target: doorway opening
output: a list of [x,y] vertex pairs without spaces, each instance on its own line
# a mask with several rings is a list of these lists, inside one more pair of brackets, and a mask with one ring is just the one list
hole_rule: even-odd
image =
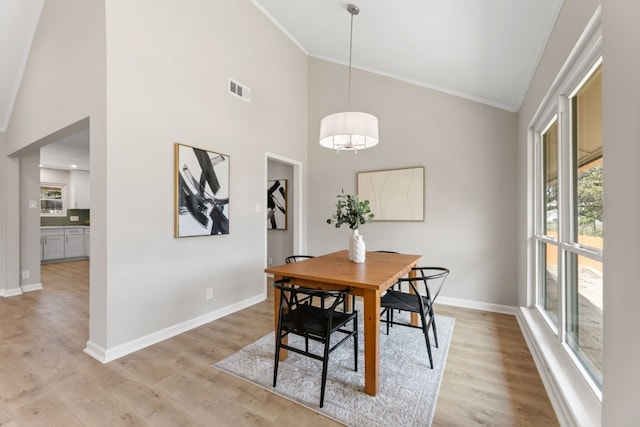
[[302,163],[298,161],[273,154],[267,152],[266,159],[266,199],[265,204],[266,208],[265,221],[265,266],[284,264],[286,256],[300,254],[306,250],[306,246],[303,240],[303,221],[302,208],[303,204]]

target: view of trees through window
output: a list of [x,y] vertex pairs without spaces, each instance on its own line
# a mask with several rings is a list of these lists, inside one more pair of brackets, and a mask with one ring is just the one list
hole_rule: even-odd
[[[602,384],[603,265],[602,258],[604,231],[603,199],[602,100],[602,80],[601,65],[597,64],[586,76],[570,96],[560,97],[559,105],[566,105],[570,110],[570,114],[562,114],[559,109],[544,130],[540,132],[540,145],[538,169],[540,184],[538,196],[540,201],[539,219],[536,233],[537,243],[537,304],[544,312],[548,321],[558,330],[558,337],[566,343],[599,388]],[[558,129],[570,129],[562,134]],[[564,324],[564,331],[559,330]]]
[[603,169],[601,160],[598,165],[588,168],[583,171],[578,173],[577,192],[578,207],[578,236],[595,236],[602,237],[603,225]]

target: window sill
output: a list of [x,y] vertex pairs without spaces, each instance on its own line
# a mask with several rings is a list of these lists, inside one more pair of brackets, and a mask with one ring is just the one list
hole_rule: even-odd
[[533,308],[520,307],[517,318],[526,341],[555,411],[561,425],[592,426],[600,426],[602,409],[601,394],[596,394],[556,337],[551,331],[539,313]]

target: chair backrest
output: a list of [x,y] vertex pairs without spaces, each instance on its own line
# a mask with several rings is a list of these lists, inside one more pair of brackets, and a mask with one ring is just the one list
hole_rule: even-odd
[[[412,278],[400,278],[396,284],[408,283],[412,289],[413,293],[425,296],[429,298],[432,305],[439,294],[450,271],[446,268],[440,267],[416,267],[411,270],[416,271],[416,277]],[[424,301],[419,297],[420,306],[424,312],[425,307],[423,307]]]
[[341,290],[325,290],[306,288],[292,285],[288,279],[284,279],[273,282],[273,287],[280,290],[280,311],[279,316],[281,317],[283,313],[291,312],[306,305],[311,306],[313,302],[313,298],[319,298],[319,303],[328,298],[332,298],[332,305],[328,308],[322,307],[322,310],[327,312],[329,322],[331,322],[331,318],[336,309],[339,305],[344,303],[346,297],[350,292],[350,288],[346,288]]
[[314,256],[308,255],[293,255],[286,258],[285,257],[285,261],[287,264],[301,261],[312,258],[314,258]]
[[425,285],[426,296],[430,298],[433,303],[439,294],[449,273],[449,269],[442,267],[416,267],[411,270],[416,272],[416,279],[422,279]]

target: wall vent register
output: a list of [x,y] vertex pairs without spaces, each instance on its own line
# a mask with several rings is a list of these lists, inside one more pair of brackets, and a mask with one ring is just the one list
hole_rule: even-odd
[[240,98],[249,103],[250,101],[250,89],[246,86],[238,82],[231,78],[229,80],[229,92],[234,95]]

